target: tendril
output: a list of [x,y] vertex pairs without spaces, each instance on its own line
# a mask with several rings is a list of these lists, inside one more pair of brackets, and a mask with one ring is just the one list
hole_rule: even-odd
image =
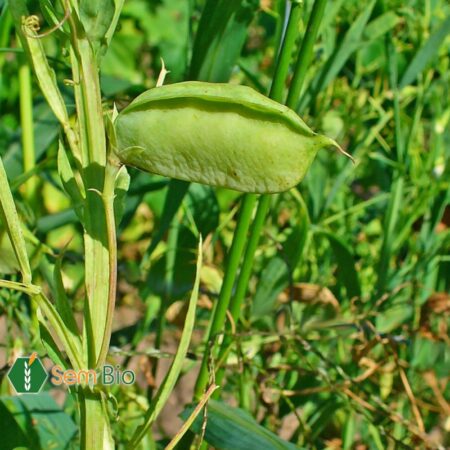
[[[32,15],[27,17],[23,16],[22,19],[22,24],[24,33],[30,38],[40,39],[45,37],[51,34],[57,30],[62,28],[65,22],[69,19],[71,12],[69,2],[69,0],[65,0],[65,10],[64,17],[55,25],[44,33],[38,34],[37,33],[40,29],[40,24],[38,16]],[[29,33],[31,30],[34,34]]]

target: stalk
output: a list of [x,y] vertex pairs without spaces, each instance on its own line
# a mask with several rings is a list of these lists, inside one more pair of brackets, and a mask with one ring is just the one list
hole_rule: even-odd
[[[235,295],[231,301],[230,310],[234,323],[238,322],[243,301],[245,297],[252,271],[255,254],[270,205],[270,195],[262,195],[259,200],[256,216],[252,226],[248,243],[244,257]],[[287,98],[287,106],[293,108],[297,102],[303,86],[306,72],[311,60],[313,45],[316,39],[325,8],[326,0],[316,0],[314,4],[304,37],[298,55],[293,79]],[[300,20],[301,4],[293,3],[283,45],[279,58],[269,97],[277,101],[282,101],[284,84],[289,68],[290,58],[299,31],[298,26],[298,20]],[[225,357],[230,348],[232,337],[228,334],[223,342],[219,356],[219,360]],[[220,384],[224,376],[225,370],[222,366],[216,375],[216,383]]]
[[273,81],[269,97],[277,101],[281,101],[284,90],[286,78],[288,73],[290,63],[292,54],[299,32],[299,23],[301,19],[302,6],[300,2],[292,4],[287,26],[280,53],[276,64]]
[[73,20],[69,19],[72,31],[71,35],[73,51],[71,55],[75,88],[75,97],[79,128],[82,163],[82,173],[86,194],[86,204],[84,221],[85,263],[85,279],[87,298],[85,305],[84,322],[84,343],[88,354],[89,368],[96,368],[97,364],[101,362],[101,354],[105,339],[104,335],[108,316],[110,273],[110,259],[108,242],[111,238],[107,225],[106,214],[101,194],[105,186],[106,147],[105,130],[99,80],[99,73],[95,57],[88,41],[81,34]]
[[327,0],[315,0],[313,7],[299,52],[294,71],[294,76],[289,91],[286,105],[293,109],[296,109],[302,90],[308,67],[312,57],[313,47],[317,37],[324,13]]
[[[253,210],[257,198],[255,194],[244,195],[241,206],[241,209],[228,259],[224,278],[218,300],[213,311],[210,325],[205,342],[210,343],[211,347],[211,351],[214,355],[217,346],[215,340],[217,336],[223,329],[235,279],[242,254],[245,244]],[[209,378],[208,369],[209,352],[207,348],[204,353],[200,370],[194,390],[194,394],[195,398],[200,399],[203,394]]]
[[[87,298],[85,303],[83,344],[88,354],[88,368],[98,369],[104,363],[109,346],[116,293],[117,273],[116,234],[113,205],[114,197],[114,183],[117,172],[111,167],[107,166],[105,128],[99,78],[99,69],[92,48],[83,33],[77,26],[73,18],[68,18],[71,28],[72,50],[71,54],[75,96],[80,138],[82,175],[86,193],[86,203],[84,219],[85,267],[85,281]],[[79,396],[82,437],[83,449],[113,448],[109,419],[102,392],[94,393],[80,390]]]
[[105,450],[114,449],[114,443],[110,429],[109,422],[104,420],[107,415],[106,401],[102,392],[93,392],[86,388],[84,389],[80,388],[78,394],[80,405],[81,433],[80,446],[82,450]]
[[[23,165],[25,173],[31,171],[35,166],[35,152],[34,133],[33,112],[32,89],[30,67],[25,59],[21,57],[21,63],[19,68],[20,116],[22,135]],[[28,200],[33,204],[35,199],[37,184],[37,179],[33,175],[25,184],[25,194]]]

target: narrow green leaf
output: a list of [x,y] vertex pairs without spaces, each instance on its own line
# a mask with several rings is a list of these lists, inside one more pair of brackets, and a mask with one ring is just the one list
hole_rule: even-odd
[[65,370],[72,368],[67,364],[66,359],[56,343],[46,325],[45,320],[42,316],[42,314],[38,315],[39,325],[39,331],[40,337],[44,345],[48,355],[51,360],[56,364],[57,364]]
[[302,111],[313,98],[317,97],[317,94],[325,89],[337,76],[353,53],[360,47],[362,40],[362,36],[375,4],[377,0],[371,0],[365,7],[363,11],[360,13],[346,33],[338,48],[331,56],[317,77],[311,85],[311,89],[303,95],[298,109]]
[[288,284],[289,278],[289,272],[285,261],[280,256],[276,256],[268,262],[261,274],[257,289],[252,302],[252,310],[251,315],[254,320],[272,312],[278,295],[279,295]]
[[20,222],[8,182],[1,157],[0,159],[0,217],[6,229],[12,245],[15,254],[20,266],[20,269],[24,283],[28,283],[31,282],[32,276],[27,252],[21,228]]
[[79,4],[79,9],[80,19],[88,38],[92,45],[96,54],[101,51],[103,46],[106,45],[106,34],[110,26],[114,16],[115,10],[115,0],[81,0]]
[[143,424],[137,428],[127,448],[131,449],[135,449],[147,432],[152,424],[156,419],[167,401],[178,379],[188,350],[194,326],[199,289],[200,279],[200,274],[202,263],[202,240],[201,237],[198,246],[198,253],[195,282],[190,298],[183,331],[177,351],[171,366],[164,380],[145,415]]
[[[2,425],[2,445],[5,450],[12,450],[18,448],[24,448],[31,444],[29,441],[32,435],[22,430],[18,424],[14,413],[9,410],[4,404],[2,400],[0,400],[0,422]],[[28,447],[32,449],[34,447]]]
[[441,26],[432,34],[426,42],[417,52],[406,69],[399,83],[399,88],[401,89],[410,84],[411,84],[424,69],[429,62],[438,54],[441,45],[444,40],[450,33],[450,15],[443,22]]
[[56,289],[56,307],[63,320],[65,324],[70,330],[74,335],[79,335],[79,331],[73,314],[72,309],[63,284],[62,277],[62,262],[63,254],[57,258],[53,271],[54,285]]
[[192,214],[192,218],[198,231],[202,236],[206,236],[210,233],[216,230],[219,225],[219,218],[220,210],[215,190],[209,186],[193,183],[189,188],[185,203],[187,211],[187,214]]
[[10,0],[10,7],[16,25],[16,29],[31,60],[42,91],[48,102],[52,108],[55,115],[61,123],[68,123],[68,114],[62,96],[56,83],[56,77],[54,72],[50,67],[47,60],[41,40],[33,37],[33,31],[22,22],[24,17],[29,17],[29,13],[26,7],[26,3],[22,0]]
[[383,35],[389,31],[393,28],[400,22],[400,18],[393,11],[389,11],[381,15],[376,18],[369,23],[367,25],[364,31],[364,39],[374,40]]
[[66,152],[63,143],[59,140],[58,159],[58,172],[64,189],[71,199],[74,210],[83,224],[83,220],[85,197],[77,182],[73,171]]
[[86,365],[83,359],[83,355],[81,341],[79,335],[68,328],[52,303],[42,294],[32,296],[33,301],[35,301],[45,317],[46,317],[52,329],[63,346],[68,356],[73,368],[77,370],[87,366]]
[[[209,400],[207,408],[207,422],[205,435],[205,439],[212,447],[223,450],[246,450],[250,449],[267,450],[297,450],[300,448],[295,445],[282,439],[270,431],[258,424],[254,418],[244,410],[230,406],[215,400]],[[198,416],[191,428],[195,433],[201,433],[203,417]],[[192,412],[195,406],[186,409],[181,415],[185,421]]]
[[338,277],[340,281],[345,287],[349,298],[357,297],[361,297],[361,289],[358,274],[355,265],[354,257],[352,252],[347,244],[333,234],[325,231],[316,232],[316,235],[320,235],[324,237],[328,240],[336,258],[338,265]]
[[130,177],[128,173],[127,169],[124,164],[119,170],[116,177],[114,191],[114,205],[115,223],[117,227],[119,225],[124,213],[126,205],[125,201],[127,192],[128,192],[130,184]]
[[150,244],[142,260],[141,267],[145,268],[148,264],[151,255],[168,230],[171,223],[188,190],[190,183],[185,181],[177,180],[170,180],[169,186],[164,205],[161,222],[157,231],[154,235]]
[[214,82],[227,82],[247,37],[247,29],[259,5],[257,0],[242,1],[238,0],[208,0],[204,8],[195,40],[189,78],[193,80],[198,80]]
[[353,53],[360,46],[362,41],[361,38],[371,14],[376,1],[377,0],[372,0],[367,4],[362,12],[355,20],[345,35],[338,49],[332,57],[323,74],[316,92],[325,89],[328,85],[338,74]]
[[41,158],[45,158],[45,154],[60,132],[60,125],[46,101],[42,101],[34,104],[33,109],[34,131],[35,150],[36,160],[41,162],[36,166],[36,170],[29,171],[23,178],[19,178],[23,172],[22,149],[20,139],[21,129],[17,130],[13,138],[2,151],[2,156],[5,169],[11,183],[11,188],[14,193],[17,186],[26,181],[28,174],[33,175],[43,168],[50,161]]

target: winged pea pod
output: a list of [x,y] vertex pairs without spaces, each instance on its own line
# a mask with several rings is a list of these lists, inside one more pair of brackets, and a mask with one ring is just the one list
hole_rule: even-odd
[[228,84],[197,82],[183,82],[151,89],[140,95],[118,115],[114,123],[115,135],[114,151],[121,162],[145,171],[173,178],[254,193],[273,193],[285,191],[297,185],[303,178],[319,150],[329,146],[340,147],[330,138],[314,133],[293,110],[270,99],[248,87]]

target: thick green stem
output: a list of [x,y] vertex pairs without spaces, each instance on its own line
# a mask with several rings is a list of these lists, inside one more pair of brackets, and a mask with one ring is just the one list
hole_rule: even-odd
[[[114,184],[118,169],[107,165],[107,152],[104,120],[98,68],[95,55],[82,29],[78,27],[73,18],[68,18],[71,26],[72,49],[71,53],[75,95],[80,139],[82,174],[86,195],[86,201],[84,210],[85,280],[87,298],[85,303],[83,344],[88,356],[88,367],[96,369],[104,363],[109,347],[116,292],[117,277],[116,272],[116,231],[114,217]],[[82,444],[84,449],[113,448],[109,421],[104,398],[102,393],[93,393],[84,391],[80,393],[81,413]]]
[[105,346],[109,345],[109,336],[104,337],[108,326],[111,293],[109,287],[111,279],[110,260],[110,248],[112,241],[111,233],[115,234],[115,230],[108,230],[107,218],[108,214],[101,193],[108,182],[105,178],[106,154],[106,140],[98,69],[95,56],[89,43],[75,23],[71,21],[73,50],[72,55],[72,63],[78,121],[83,172],[83,178],[86,194],[86,205],[84,217],[85,267],[85,279],[87,298],[84,317],[85,347],[89,356],[89,367],[94,368],[105,359]]
[[[228,259],[224,278],[218,300],[213,311],[211,322],[206,341],[211,346],[211,350],[214,354],[216,347],[215,340],[217,336],[223,329],[235,279],[245,244],[254,206],[256,202],[256,195],[255,194],[245,195],[242,202],[241,209]],[[205,351],[203,357],[201,368],[195,387],[194,394],[197,399],[201,398],[208,383],[208,368],[209,352]]]
[[299,33],[299,24],[301,17],[302,5],[299,3],[294,3],[291,8],[288,23],[278,59],[276,64],[270,97],[279,101],[281,100],[285,86],[286,79],[291,59],[294,46]]
[[103,393],[99,392],[92,392],[87,389],[80,389],[78,397],[80,402],[81,436],[80,446],[82,450],[105,450],[114,449],[114,442],[111,434],[105,398]]
[[[235,294],[232,298],[230,305],[230,313],[235,324],[239,320],[242,304],[246,294],[249,280],[252,272],[254,256],[259,242],[260,237],[265,221],[267,213],[269,209],[271,197],[270,195],[264,195],[260,197],[255,218],[250,231],[250,235],[237,285]],[[232,340],[232,335],[226,334],[222,343],[218,359],[220,362],[225,357],[229,350],[230,344]],[[217,371],[216,378],[216,382],[219,386],[225,373],[223,366]]]
[[295,109],[298,103],[301,93],[307,71],[312,56],[313,48],[322,20],[327,0],[315,0],[313,7],[299,52],[294,72],[294,76],[290,88],[286,104],[291,108]]

